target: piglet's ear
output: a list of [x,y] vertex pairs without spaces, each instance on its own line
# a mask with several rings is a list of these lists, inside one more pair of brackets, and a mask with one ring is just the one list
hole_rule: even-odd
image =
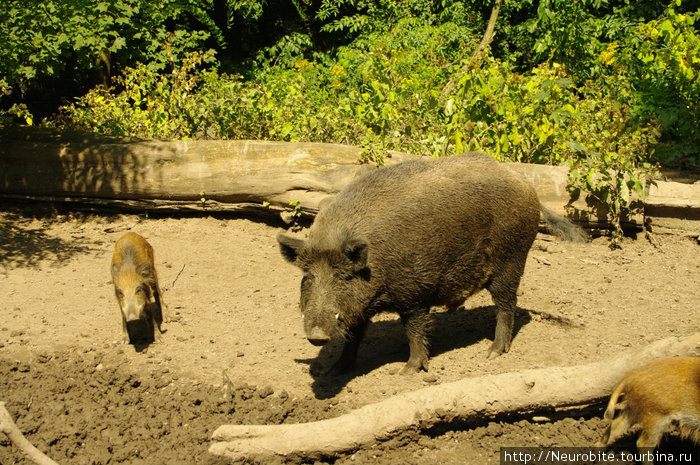
[[115,279],[117,275],[118,275],[120,271],[120,267],[116,264],[112,264],[111,269],[112,278]]
[[352,264],[355,271],[359,271],[367,267],[368,255],[368,245],[366,241],[359,239],[347,240],[343,245],[343,252]]
[[297,261],[300,252],[304,246],[305,242],[304,240],[286,236],[282,234],[277,234],[277,240],[279,244],[282,255],[287,261],[298,266]]
[[142,278],[147,279],[152,276],[153,272],[153,270],[151,264],[147,262],[140,264],[136,269],[136,271]]

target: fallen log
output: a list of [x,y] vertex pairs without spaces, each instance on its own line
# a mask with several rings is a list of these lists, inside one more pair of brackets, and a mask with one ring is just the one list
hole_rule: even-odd
[[339,417],[309,423],[274,425],[223,425],[212,434],[214,442],[209,449],[209,453],[237,460],[262,460],[276,456],[297,456],[306,457],[331,456],[337,453],[351,451],[379,440],[387,439],[408,428],[427,428],[437,424],[470,418],[488,418],[502,413],[531,412],[547,408],[585,405],[605,399],[628,370],[661,356],[700,356],[700,331],[690,336],[666,338],[651,344],[638,351],[632,351],[611,359],[585,365],[525,370],[519,372],[470,378],[401,394],[375,404],[368,405]]
[[[359,162],[362,148],[338,144],[232,140],[163,141],[100,136],[93,134],[59,132],[45,128],[0,129],[0,195],[7,198],[58,201],[130,209],[154,209],[176,211],[229,211],[257,209],[265,214],[269,207],[289,208],[291,202],[298,203],[301,213],[313,215],[326,197],[334,195],[358,175],[374,167]],[[390,162],[400,161],[404,155],[397,153]]]
[[25,438],[13,421],[9,413],[5,407],[5,402],[0,402],[0,432],[4,433],[18,449],[20,449],[30,460],[38,465],[59,465],[35,447]]
[[[94,134],[60,132],[46,128],[0,128],[0,198],[9,199],[68,203],[72,205],[137,211],[202,212],[237,212],[275,215],[293,210],[294,215],[315,216],[322,202],[336,194],[360,174],[377,168],[359,162],[362,148],[339,144],[225,140],[165,141],[101,136]],[[592,228],[609,226],[606,210],[583,196],[574,202],[566,188],[568,168],[514,163],[508,165],[532,181],[540,199],[547,208],[560,214],[572,216],[575,221]],[[410,154],[391,151],[386,161],[388,165],[415,158]],[[643,222],[638,212],[625,224],[638,228]]]
[[[0,128],[0,199],[66,203],[78,207],[139,211],[184,212],[233,212],[268,216],[282,213],[314,217],[322,202],[336,194],[355,178],[374,166],[359,163],[362,148],[339,144],[225,140],[166,141],[104,136],[90,133],[63,132],[48,128],[26,127]],[[625,230],[639,230],[652,216],[656,227],[697,232],[700,224],[700,206],[697,195],[700,184],[686,184],[658,181],[645,198],[623,214],[622,225]],[[510,168],[526,176],[533,184],[541,201],[548,209],[569,217],[583,226],[594,229],[611,227],[607,209],[592,197],[582,194],[573,199],[567,188],[568,167],[509,163]],[[390,151],[385,164],[393,164],[415,157],[405,153]]]

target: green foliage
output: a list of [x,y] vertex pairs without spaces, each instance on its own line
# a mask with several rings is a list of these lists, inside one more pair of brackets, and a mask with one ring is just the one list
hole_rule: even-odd
[[[217,138],[346,143],[361,146],[363,161],[381,165],[391,149],[429,156],[449,155],[468,150],[482,150],[501,160],[571,165],[570,188],[588,191],[609,207],[617,235],[633,192],[640,196],[657,160],[682,166],[697,166],[700,162],[700,39],[696,30],[700,12],[691,0],[674,0],[666,6],[654,0],[507,0],[503,2],[491,51],[476,59],[471,56],[484,31],[492,3],[473,0],[282,0],[78,0],[8,1],[0,13],[0,117],[31,123],[36,119],[29,95],[40,96],[56,82],[70,83],[71,92],[57,91],[56,99],[81,95],[63,106],[53,125],[111,134],[158,138]],[[110,65],[113,79],[94,87],[104,66]],[[83,83],[92,89],[82,93]]]
[[29,126],[33,126],[34,120],[32,113],[29,110],[26,105],[22,103],[23,104],[15,104],[11,107],[5,112],[0,112],[0,124],[12,124],[13,120],[18,120],[24,123]]
[[[414,48],[390,49],[380,43],[370,52],[349,48],[341,49],[336,60],[328,63],[299,60],[290,68],[280,65],[259,73],[258,81],[245,81],[240,77],[203,70],[201,66],[208,55],[193,54],[164,75],[144,65],[126,69],[113,89],[97,88],[64,109],[60,124],[114,134],[162,138],[184,137],[243,138],[299,141],[340,142],[364,146],[372,153],[382,154],[387,150],[407,150],[427,154],[420,141],[427,128],[440,124],[438,108],[439,88],[449,75],[450,68],[445,56],[459,54],[459,42],[445,40],[441,28],[424,28],[407,37],[414,43]],[[393,43],[396,36],[390,35],[384,40]]]
[[569,70],[580,78],[588,78],[596,76],[596,59],[602,47],[599,38],[602,20],[594,14],[606,0],[541,0],[537,6],[537,13],[521,26],[521,31],[526,33],[532,38],[533,42],[531,46],[532,58],[535,62],[556,62],[566,64]]
[[410,0],[406,1],[394,0],[381,0],[377,1],[359,0],[323,0],[315,18],[324,23],[320,30],[329,33],[345,32],[355,35],[361,32],[368,33],[389,30],[393,22],[406,18],[414,18],[425,21],[431,17],[432,11],[432,2],[425,0]]
[[[611,242],[611,247],[617,247],[622,236],[622,224],[625,212],[629,210],[636,199],[643,199],[647,185],[653,182],[658,173],[656,165],[650,162],[649,150],[657,144],[660,133],[659,125],[652,123],[639,123],[632,115],[633,108],[594,89],[594,95],[590,95],[582,102],[585,107],[585,117],[580,118],[570,132],[571,139],[567,144],[568,153],[564,154],[571,167],[568,187],[573,192],[579,189],[594,197],[606,207],[613,228]],[[630,93],[627,82],[612,79],[609,83],[610,92],[618,96]]]
[[295,222],[296,221],[300,219],[302,215],[302,208],[301,203],[299,200],[289,201],[289,206],[293,209],[291,213],[292,218]]
[[510,71],[507,65],[493,63],[482,69],[472,70],[463,76],[457,87],[455,95],[448,100],[443,110],[447,122],[448,144],[454,147],[454,154],[466,151],[483,151],[493,154],[497,159],[533,163],[559,163],[563,160],[561,150],[564,132],[577,113],[578,102],[573,84],[560,66],[541,66],[528,75],[519,75]]
[[62,109],[62,115],[54,124],[60,126],[116,135],[162,138],[187,139],[204,136],[213,119],[209,115],[211,106],[209,100],[210,96],[197,91],[203,84],[217,78],[214,71],[205,72],[200,69],[201,65],[211,58],[211,53],[200,54],[195,52],[186,57],[181,65],[173,68],[169,74],[162,74],[147,65],[139,65],[135,68],[127,68],[122,76],[117,78],[117,85],[124,90],[114,94],[104,87],[98,86],[76,102]]
[[195,17],[206,16],[201,7],[202,0],[161,0],[157,2],[142,0],[45,0],[5,0],[0,11],[0,96],[10,97],[15,102],[25,100],[30,107],[37,105],[33,102],[58,101],[62,95],[54,95],[57,90],[70,97],[76,91],[81,92],[99,82],[107,82],[112,74],[128,64],[147,63],[153,70],[163,70],[180,60],[186,52],[203,47],[210,34],[205,27],[189,27],[189,21],[196,22]]
[[700,70],[700,36],[697,32],[696,21],[700,21],[700,10],[683,14],[677,12],[677,8],[683,3],[679,0],[671,3],[661,17],[638,26],[629,40],[619,45],[613,44],[607,61],[613,70],[626,72],[634,84],[635,115],[641,119],[654,119],[659,121],[663,129],[662,145],[658,149],[658,158],[668,164],[700,166]]
[[311,48],[313,44],[309,36],[301,33],[292,33],[282,37],[273,45],[260,50],[256,56],[256,61],[263,69],[267,69],[279,66],[281,68],[289,68],[294,67],[295,63],[304,59],[307,50]]

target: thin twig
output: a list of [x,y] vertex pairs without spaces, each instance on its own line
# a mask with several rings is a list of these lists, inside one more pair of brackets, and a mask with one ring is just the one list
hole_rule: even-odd
[[170,287],[171,290],[174,286],[177,280],[181,274],[183,272],[186,265],[187,264],[183,264],[182,268],[181,269],[178,273],[177,275],[173,281]]

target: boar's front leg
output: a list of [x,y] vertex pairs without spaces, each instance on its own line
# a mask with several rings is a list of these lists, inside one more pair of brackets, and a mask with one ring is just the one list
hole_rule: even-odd
[[422,369],[428,371],[429,351],[429,337],[432,321],[427,308],[416,308],[400,314],[409,342],[409,346],[410,354],[409,359],[400,372],[402,374],[418,373]]
[[162,331],[156,317],[156,311],[160,312],[160,305],[157,301],[156,303],[152,303],[148,304],[150,308],[149,307],[150,313],[150,318],[153,329],[154,342],[158,343],[162,341]]
[[127,323],[123,314],[123,312],[121,316],[122,318],[122,343],[125,344],[129,344],[130,342],[130,338]]
[[494,341],[488,353],[488,359],[493,359],[500,355],[509,351],[512,339],[514,324],[514,319],[517,303],[517,290],[519,282],[519,275],[513,274],[504,274],[503,279],[493,279],[492,284],[488,288],[496,305],[496,325]]
[[333,364],[329,371],[329,374],[334,375],[338,375],[344,373],[354,365],[358,349],[364,335],[366,327],[366,324],[362,324],[349,330],[342,351],[341,355],[337,362]]

